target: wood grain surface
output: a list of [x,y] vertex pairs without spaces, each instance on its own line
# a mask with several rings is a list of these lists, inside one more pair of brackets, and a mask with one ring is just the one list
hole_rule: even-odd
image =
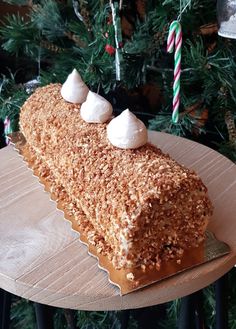
[[70,223],[64,220],[63,213],[57,209],[55,204],[44,190],[17,152],[10,145],[0,151],[0,287],[15,294],[31,300],[50,305],[67,308],[86,310],[113,310],[144,307],[169,301],[196,291],[210,284],[232,268],[236,261],[236,165],[218,153],[200,144],[181,138],[162,133],[149,132],[149,140],[174,158],[180,163],[195,170],[202,178],[209,190],[209,194],[214,204],[214,214],[208,228],[214,232],[217,238],[228,243],[232,250],[230,254],[208,263],[182,273],[138,291],[121,297],[117,288],[109,283],[105,272],[98,268],[96,259],[87,254],[87,247],[80,243],[77,233],[71,230]]

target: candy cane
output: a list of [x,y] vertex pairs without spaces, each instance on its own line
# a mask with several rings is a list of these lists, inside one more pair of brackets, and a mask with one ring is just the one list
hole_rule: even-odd
[[8,137],[8,134],[12,133],[11,125],[10,120],[7,116],[4,121],[4,131],[5,139],[7,146],[10,142],[10,141]]
[[182,37],[182,33],[181,26],[179,22],[180,21],[173,21],[170,26],[169,31],[167,42],[167,51],[168,53],[172,53],[174,49],[174,45],[175,43],[174,64],[174,73],[173,94],[173,106],[172,121],[177,124],[179,117],[180,93],[180,86],[181,64],[181,55]]

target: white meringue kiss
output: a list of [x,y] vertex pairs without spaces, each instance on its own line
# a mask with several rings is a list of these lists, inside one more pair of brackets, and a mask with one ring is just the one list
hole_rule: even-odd
[[147,130],[143,122],[136,117],[133,113],[127,109],[118,116],[112,120],[107,126],[107,136],[110,142],[115,146],[119,148],[126,149],[134,149],[142,146],[147,143],[148,138],[147,134]]
[[83,120],[89,123],[103,123],[107,121],[111,116],[113,109],[112,110],[112,105],[104,98],[96,93],[89,91],[87,97],[86,101],[81,105],[80,114]]
[[86,99],[89,90],[85,83],[82,80],[80,75],[76,69],[74,69],[71,74],[69,74],[61,89],[61,94],[64,99],[65,100],[71,103],[83,103]]

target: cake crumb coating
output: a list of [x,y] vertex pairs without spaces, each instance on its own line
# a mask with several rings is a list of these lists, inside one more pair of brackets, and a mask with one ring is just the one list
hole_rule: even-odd
[[111,145],[107,138],[106,129],[107,124],[90,124],[83,121],[80,116],[80,106],[76,104],[70,104],[63,100],[60,93],[61,84],[51,84],[44,87],[38,88],[28,99],[23,106],[20,113],[20,129],[26,139],[29,148],[42,175],[46,176],[51,182],[55,191],[66,199],[69,208],[87,236],[88,240],[97,247],[98,252],[107,255],[112,262],[115,268],[130,268],[139,266],[143,269],[154,267],[160,270],[161,262],[175,258],[180,261],[185,251],[192,247],[197,246],[204,240],[204,234],[209,219],[212,214],[212,205],[207,194],[207,190],[203,183],[196,173],[182,166],[155,146],[149,143],[137,149],[127,150],[117,148]]

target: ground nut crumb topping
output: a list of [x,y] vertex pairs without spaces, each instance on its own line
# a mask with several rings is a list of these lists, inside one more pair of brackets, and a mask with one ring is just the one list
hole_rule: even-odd
[[60,94],[61,84],[52,84],[45,87],[39,88],[29,98],[22,107],[20,114],[20,128],[26,139],[31,152],[35,158],[35,164],[42,175],[52,182],[53,193],[67,201],[68,209],[82,228],[90,243],[96,246],[98,253],[106,254],[116,268],[131,268],[138,265],[144,271],[148,268],[160,269],[162,261],[174,259],[179,262],[186,249],[199,245],[204,240],[204,233],[209,219],[212,213],[212,206],[207,194],[207,190],[198,176],[192,171],[182,166],[151,144],[146,144],[138,149],[130,150],[118,149],[110,144],[106,136],[106,124],[90,124],[83,121],[80,116],[80,105],[65,102]]
[[126,276],[128,280],[133,281],[134,279],[135,278],[133,273],[131,272],[129,272]]

